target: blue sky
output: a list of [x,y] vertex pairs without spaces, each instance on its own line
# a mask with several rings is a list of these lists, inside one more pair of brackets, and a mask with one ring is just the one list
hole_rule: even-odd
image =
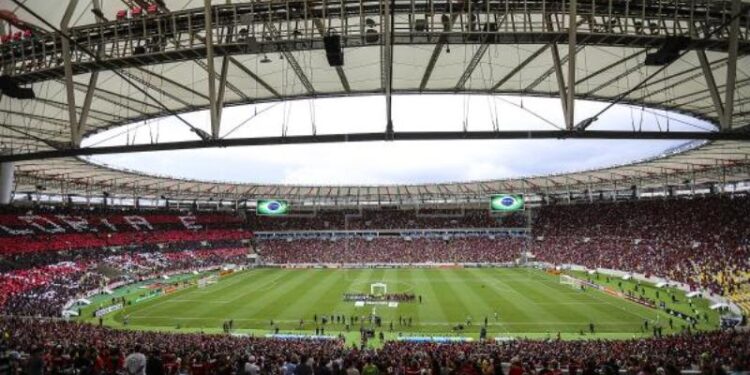
[[[157,174],[197,179],[240,182],[333,185],[415,183],[485,180],[576,171],[607,166],[654,156],[669,148],[681,145],[684,141],[520,140],[466,141],[377,142],[225,148],[97,156],[92,160],[110,165]],[[468,130],[491,130],[494,122],[503,130],[554,130],[563,123],[559,99],[449,95],[395,97],[393,110],[394,124],[397,131],[462,131],[465,122]],[[318,134],[383,131],[385,121],[384,97],[366,97],[310,100],[229,108],[225,109],[222,121],[222,137],[280,136],[285,123],[288,135],[309,134],[314,124]],[[710,129],[710,125],[691,118],[658,110],[616,106],[601,117],[592,129],[607,130],[640,128],[644,130],[694,130]],[[170,117],[112,130],[87,139],[83,144],[101,146],[114,144],[195,139],[183,124]],[[602,109],[605,104],[579,101],[576,105],[576,122]],[[208,113],[204,111],[184,116],[188,121],[206,130],[210,129]]]

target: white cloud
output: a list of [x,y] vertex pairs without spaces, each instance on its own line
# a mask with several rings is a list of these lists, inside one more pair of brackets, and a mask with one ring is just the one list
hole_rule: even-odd
[[[101,156],[94,159],[112,165],[153,173],[204,180],[300,184],[386,184],[484,180],[564,172],[603,167],[652,156],[681,143],[676,141],[521,140],[496,140],[498,141],[384,142],[291,145],[192,150]],[[394,121],[397,131],[443,131],[463,129],[464,121],[468,121],[469,130],[491,130],[493,121],[497,120],[501,130],[555,130],[538,116],[559,124],[559,99],[523,98],[523,109],[519,98],[497,98],[441,95],[397,97],[394,101]],[[289,134],[310,134],[314,121],[318,134],[383,131],[385,118],[382,97],[357,97],[226,108],[223,117],[223,135],[252,116],[252,119],[232,133],[231,137],[279,136],[283,123],[287,124]],[[169,118],[109,131],[86,140],[86,145],[110,145],[128,142],[145,143],[157,137],[161,142],[196,139],[177,119]],[[708,128],[707,123],[670,113],[668,122],[662,111],[644,114],[625,106],[616,106],[592,126],[597,129],[631,129],[633,124],[643,124],[644,129],[655,130],[669,123],[672,130],[693,130],[697,127]],[[580,119],[597,113],[605,104],[582,102],[576,105]],[[206,111],[184,116],[187,120],[208,130]]]

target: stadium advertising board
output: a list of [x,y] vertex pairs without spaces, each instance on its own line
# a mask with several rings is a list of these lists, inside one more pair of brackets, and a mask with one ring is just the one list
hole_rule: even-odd
[[97,317],[101,317],[109,313],[119,310],[123,308],[123,304],[119,303],[114,305],[113,305],[103,308],[96,310],[94,314],[96,318]]
[[490,207],[491,212],[508,212],[521,211],[525,209],[524,198],[523,194],[499,194],[491,196]]
[[278,216],[287,215],[289,212],[290,206],[289,202],[285,200],[275,199],[258,199],[256,207],[256,214],[266,216]]

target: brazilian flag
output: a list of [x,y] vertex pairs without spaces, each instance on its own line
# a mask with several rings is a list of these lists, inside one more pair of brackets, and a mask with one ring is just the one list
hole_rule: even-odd
[[280,216],[287,215],[289,211],[290,207],[289,202],[285,200],[275,199],[261,199],[257,200],[256,213],[257,215],[276,216]]
[[524,199],[523,195],[519,194],[500,194],[491,196],[491,200],[490,207],[491,212],[508,212],[519,211],[524,210]]

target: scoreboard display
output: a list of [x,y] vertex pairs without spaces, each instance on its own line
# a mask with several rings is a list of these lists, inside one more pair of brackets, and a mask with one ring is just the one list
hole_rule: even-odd
[[499,194],[491,196],[490,207],[490,212],[508,212],[521,211],[525,209],[524,196],[521,194]]
[[288,201],[279,199],[260,199],[256,201],[256,215],[269,216],[283,216],[288,214],[290,209],[290,205]]

